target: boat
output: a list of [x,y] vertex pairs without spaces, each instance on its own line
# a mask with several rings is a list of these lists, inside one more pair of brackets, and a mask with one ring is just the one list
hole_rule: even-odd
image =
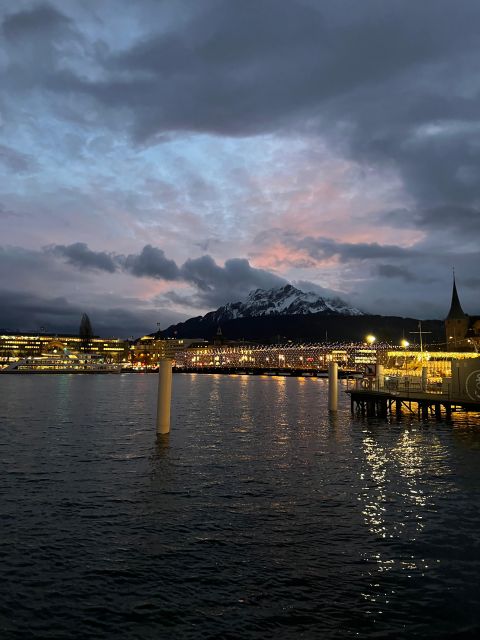
[[51,355],[25,358],[11,363],[5,368],[0,371],[1,374],[58,373],[76,373],[80,374],[103,373],[120,373],[122,369],[122,365],[104,362],[102,358],[95,354],[84,354],[78,355],[65,352],[64,353]]

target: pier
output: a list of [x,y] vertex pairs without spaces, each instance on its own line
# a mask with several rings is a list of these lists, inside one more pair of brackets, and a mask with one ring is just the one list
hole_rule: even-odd
[[400,417],[404,411],[419,417],[424,420],[431,418],[438,420],[451,418],[452,413],[460,411],[467,412],[480,412],[480,401],[475,401],[453,396],[448,393],[438,393],[410,390],[398,391],[354,388],[345,392],[350,395],[351,413],[368,417],[385,417],[394,414]]

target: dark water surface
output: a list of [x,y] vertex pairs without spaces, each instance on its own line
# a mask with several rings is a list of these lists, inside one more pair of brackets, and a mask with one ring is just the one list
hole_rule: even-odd
[[88,638],[284,639],[312,638],[479,638],[480,630],[480,417],[462,417],[450,424],[406,418],[401,421],[352,420],[345,399],[335,420],[326,413],[326,381],[304,379],[175,375],[172,430],[168,442],[156,442],[154,427],[156,375],[84,376],[0,376],[0,638]]

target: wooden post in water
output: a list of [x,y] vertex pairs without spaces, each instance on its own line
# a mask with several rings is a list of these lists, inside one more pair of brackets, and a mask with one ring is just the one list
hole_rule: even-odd
[[171,398],[172,380],[172,360],[168,359],[164,359],[159,362],[158,398],[157,401],[157,419],[156,423],[157,433],[162,434],[169,433],[170,429]]
[[328,410],[331,412],[336,412],[338,409],[338,364],[335,362],[330,362],[328,368]]

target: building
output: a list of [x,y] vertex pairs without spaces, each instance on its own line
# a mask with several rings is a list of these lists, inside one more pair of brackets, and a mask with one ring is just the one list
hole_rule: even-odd
[[177,354],[182,352],[193,343],[205,342],[197,339],[176,339],[172,338],[166,339],[159,339],[151,335],[146,335],[136,341],[131,347],[131,361],[134,366],[144,368],[156,367],[161,359],[169,358],[175,360]]
[[[43,333],[19,333],[5,332],[0,334],[0,363],[6,363],[29,357],[39,357],[68,351],[71,353],[76,354],[82,351],[82,339],[77,335],[67,334],[63,335]],[[88,352],[102,357],[107,362],[121,363],[127,361],[129,351],[127,342],[121,339],[92,337],[89,342]]]
[[445,320],[446,342],[448,351],[469,350],[474,350],[478,352],[480,349],[480,316],[469,316],[463,310],[460,302],[454,276],[450,310]]

